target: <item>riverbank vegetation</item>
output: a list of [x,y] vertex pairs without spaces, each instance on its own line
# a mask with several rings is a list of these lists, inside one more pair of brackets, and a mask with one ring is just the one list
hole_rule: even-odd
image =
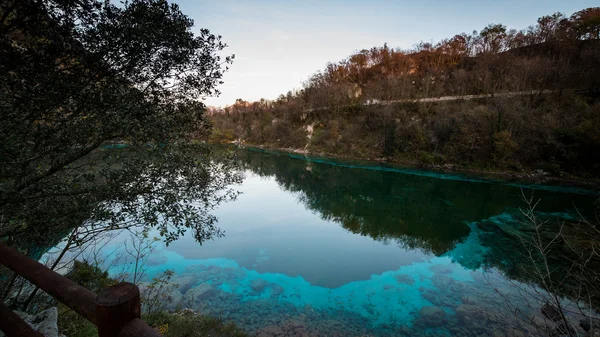
[[428,166],[463,167],[490,170],[528,171],[537,170],[558,176],[568,174],[584,177],[597,177],[600,170],[593,154],[600,150],[600,140],[596,131],[600,128],[600,105],[598,101],[600,62],[600,8],[588,8],[567,16],[557,13],[539,18],[535,25],[518,31],[499,24],[490,24],[479,32],[459,34],[434,44],[421,43],[410,50],[395,49],[385,46],[360,51],[337,63],[331,63],[304,83],[302,89],[282,95],[275,101],[248,102],[240,99],[230,106],[210,111],[214,129],[210,139],[216,142],[240,142],[255,145],[358,158],[380,159]]

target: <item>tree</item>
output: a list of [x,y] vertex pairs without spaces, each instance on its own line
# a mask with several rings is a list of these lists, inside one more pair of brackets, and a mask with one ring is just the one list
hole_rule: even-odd
[[499,24],[490,24],[482,30],[479,34],[482,39],[482,53],[498,53],[504,50],[505,46],[506,30],[506,26]]
[[570,19],[572,23],[577,38],[584,40],[585,39],[600,39],[600,7],[593,7],[584,9],[573,14]]
[[539,42],[544,42],[552,40],[556,37],[557,33],[561,26],[561,21],[565,19],[564,13],[556,12],[557,13],[540,17],[537,21],[536,34],[539,39]]
[[[206,29],[192,33],[193,21],[181,12],[178,6],[163,0],[134,0],[116,6],[107,1],[91,0],[72,1],[64,0],[2,1],[0,12],[0,120],[0,235],[14,244],[44,247],[59,239],[73,228],[84,225],[89,229],[103,230],[140,226],[155,227],[168,242],[190,228],[199,242],[221,234],[210,211],[216,205],[236,195],[227,186],[239,180],[231,161],[214,161],[208,148],[190,141],[208,134],[209,124],[205,119],[203,97],[219,94],[217,87],[233,56],[220,57],[226,45]],[[126,143],[124,149],[106,149],[105,144]]]

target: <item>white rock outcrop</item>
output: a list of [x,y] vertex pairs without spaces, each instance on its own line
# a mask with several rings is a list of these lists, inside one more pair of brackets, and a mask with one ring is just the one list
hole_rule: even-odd
[[[39,313],[35,315],[31,315],[23,312],[15,311],[16,314],[20,317],[34,329],[42,334],[47,337],[59,337],[58,326],[57,327],[58,312],[56,307],[52,307]],[[4,337],[6,335],[0,331],[0,337]]]

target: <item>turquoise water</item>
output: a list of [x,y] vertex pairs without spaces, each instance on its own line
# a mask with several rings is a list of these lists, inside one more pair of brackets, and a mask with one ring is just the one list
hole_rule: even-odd
[[[572,220],[580,213],[586,214],[593,211],[597,193],[587,190],[494,183],[477,179],[376,166],[366,167],[344,162],[335,162],[252,151],[238,151],[245,170],[245,180],[238,188],[242,193],[236,201],[221,206],[214,212],[226,236],[199,245],[189,233],[167,247],[159,242],[147,263],[145,282],[168,269],[176,272],[172,280],[177,286],[172,295],[174,301],[164,304],[171,309],[186,307],[234,322],[252,334],[267,336],[422,336],[426,335],[463,336],[511,335],[519,322],[505,305],[507,299],[520,308],[524,316],[540,318],[539,303],[520,296],[515,286],[537,288],[535,280],[519,272],[523,260],[515,234],[522,228],[519,207],[523,207],[522,194],[531,195],[540,200],[536,213],[543,219]],[[122,243],[115,239],[106,247],[106,251],[122,249]],[[131,265],[113,263],[111,271],[116,274]]]

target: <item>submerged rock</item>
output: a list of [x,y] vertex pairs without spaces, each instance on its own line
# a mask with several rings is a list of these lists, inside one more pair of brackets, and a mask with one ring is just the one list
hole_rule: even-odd
[[179,290],[182,294],[187,292],[190,289],[199,282],[199,277],[193,274],[189,274],[184,274],[176,275],[169,281],[173,284],[177,284]]
[[542,314],[547,318],[555,322],[561,320],[562,316],[559,310],[554,307],[548,303],[546,303],[542,306],[541,310]]
[[431,289],[423,289],[422,296],[426,299],[432,303],[437,306],[441,306],[453,308],[457,306],[459,303],[458,301],[450,297],[449,297],[442,293]]
[[415,282],[414,278],[412,276],[405,274],[396,274],[398,275],[394,275],[394,277],[398,283],[406,284],[409,285],[413,285]]
[[453,265],[437,264],[432,266],[429,269],[435,273],[443,274],[447,274],[452,273],[453,269]]
[[177,287],[165,287],[161,288],[154,286],[151,287],[151,282],[140,282],[138,286],[140,293],[142,299],[158,297],[162,298],[161,299],[161,304],[164,309],[172,310],[176,308],[183,303],[183,295]]
[[268,285],[268,282],[262,279],[254,279],[253,281],[252,279],[251,286],[252,290],[261,294]]
[[148,258],[146,262],[146,265],[151,266],[156,266],[164,264],[168,262],[168,259],[164,252],[165,251],[160,250],[159,251],[152,253]]
[[285,336],[306,336],[307,334],[307,328],[306,324],[302,321],[297,319],[291,319],[286,321],[281,325],[281,326],[285,333]]
[[166,303],[166,308],[171,310],[176,308],[180,306],[183,302],[183,296],[179,289],[173,289],[168,295],[169,303]]
[[465,293],[466,290],[467,292],[468,286],[463,282],[455,282],[451,284],[450,285],[448,290],[453,294],[453,295],[458,296],[459,300],[461,297],[461,295]]
[[271,298],[276,298],[280,296],[284,291],[284,288],[278,284],[272,284],[271,287]]
[[485,318],[485,314],[478,306],[470,304],[460,304],[455,310],[457,319],[461,322],[466,324],[475,321],[481,321]]
[[217,293],[213,286],[209,284],[202,284],[192,288],[185,293],[186,299],[191,299],[195,303],[209,299],[217,295]]
[[446,274],[436,273],[432,278],[433,283],[437,288],[442,290],[447,289],[454,283],[454,279]]
[[437,306],[424,306],[419,312],[419,321],[425,325],[432,326],[439,326],[444,325],[446,313],[443,309]]
[[285,331],[281,328],[277,326],[271,325],[272,326],[267,326],[257,331],[257,336],[260,337],[272,337],[283,336]]

